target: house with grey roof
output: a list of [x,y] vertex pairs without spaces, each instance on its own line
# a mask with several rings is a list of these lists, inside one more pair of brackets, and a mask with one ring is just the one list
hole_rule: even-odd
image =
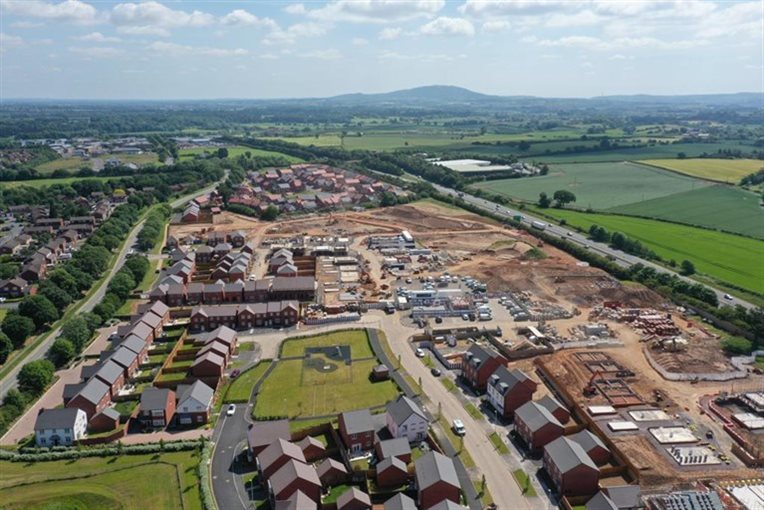
[[609,450],[600,438],[588,430],[584,429],[577,433],[567,437],[579,444],[591,459],[599,466],[605,464],[610,460],[611,454]]
[[595,494],[598,489],[600,472],[595,464],[578,443],[566,437],[561,437],[549,443],[544,448],[543,465],[558,492],[562,495],[569,496],[579,496]]
[[533,401],[523,405],[516,410],[514,420],[515,431],[525,442],[530,452],[537,452],[547,444],[563,435],[564,427],[547,408]]
[[190,385],[179,385],[176,392],[177,400],[176,410],[177,420],[181,426],[206,424],[209,420],[214,397],[214,390],[199,379]]
[[110,390],[109,386],[94,376],[83,386],[79,393],[72,398],[65,407],[82,409],[87,415],[88,419],[103,410],[111,401]]
[[283,419],[272,421],[257,421],[252,424],[247,433],[248,446],[251,451],[252,456],[255,457],[272,443],[279,439],[283,439],[289,441],[291,437],[288,420]]
[[256,465],[263,480],[268,478],[290,460],[294,460],[305,463],[305,458],[300,447],[293,443],[282,439],[277,439],[257,456],[256,461]]
[[380,460],[391,457],[397,458],[407,463],[411,461],[412,451],[408,441],[405,437],[401,437],[376,442],[375,447],[375,451],[378,459]]
[[329,487],[342,484],[346,482],[348,478],[348,471],[344,464],[332,458],[325,458],[315,466],[320,480],[324,487]]
[[495,409],[499,416],[509,420],[513,419],[515,410],[526,403],[532,400],[533,394],[536,390],[538,384],[529,377],[522,371],[518,369],[510,370],[504,365],[498,367],[488,379],[486,390],[489,404]]
[[444,500],[426,510],[467,510],[467,507],[461,505],[456,503],[449,500]]
[[125,377],[127,379],[131,378],[137,369],[139,363],[138,354],[131,350],[121,346],[110,356],[110,359],[122,367],[124,371]]
[[396,457],[386,457],[375,465],[377,487],[399,487],[407,483],[408,479],[408,472],[407,463]]
[[417,492],[417,502],[420,508],[427,509],[444,500],[460,502],[461,490],[455,467],[452,460],[444,455],[434,451],[430,451],[417,459],[415,463],[415,476]]
[[163,428],[170,424],[174,416],[176,407],[176,400],[175,393],[168,388],[146,387],[141,394],[138,418],[145,426],[153,428]]
[[348,489],[338,497],[336,502],[337,506],[337,510],[371,510],[371,501],[369,495],[356,487],[352,487]]
[[402,493],[398,493],[384,503],[384,510],[418,510],[415,501],[411,498]]
[[618,510],[638,510],[644,507],[641,496],[641,490],[639,485],[622,485],[618,486],[603,487],[602,491],[613,503]]
[[568,409],[554,397],[548,394],[536,401],[538,404],[544,406],[562,425],[568,422],[570,417],[570,413]]
[[131,334],[124,339],[119,345],[137,354],[139,359],[139,362],[145,358],[148,351],[148,344],[143,340],[137,336]]
[[294,493],[288,499],[275,502],[275,510],[317,510],[317,503],[312,500],[303,492],[298,490]]
[[386,405],[385,422],[388,430],[393,438],[399,438],[404,437],[411,443],[423,441],[426,438],[429,425],[429,420],[419,405],[411,399],[404,395],[401,395],[395,400]]
[[34,427],[35,439],[36,446],[46,447],[64,445],[71,445],[86,435],[88,418],[85,412],[78,408],[58,408],[54,409],[42,410],[37,416]]
[[301,491],[312,500],[318,503],[321,499],[321,483],[315,468],[313,466],[294,460],[290,460],[271,476],[267,481],[268,490],[271,502],[288,499],[297,491]]
[[118,393],[124,385],[125,381],[124,368],[111,360],[106,360],[95,373],[94,377],[96,377],[108,385],[110,392],[110,397],[113,399]]
[[355,454],[372,449],[376,435],[374,426],[370,411],[366,409],[344,412],[339,415],[339,432],[345,446],[352,454]]

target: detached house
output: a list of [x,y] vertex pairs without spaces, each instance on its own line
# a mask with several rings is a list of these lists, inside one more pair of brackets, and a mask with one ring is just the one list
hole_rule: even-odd
[[417,502],[422,509],[428,509],[444,500],[448,500],[456,503],[460,502],[461,490],[457,474],[452,460],[438,452],[430,451],[417,459],[415,463],[417,498]]
[[19,277],[0,281],[0,296],[11,298],[15,298],[22,297],[28,294],[31,288],[25,279]]
[[214,390],[201,381],[197,380],[191,385],[179,385],[177,389],[177,398],[176,413],[179,425],[195,425],[204,424],[209,421],[214,395]]
[[339,433],[347,449],[352,453],[358,453],[372,449],[375,437],[375,431],[369,409],[363,409],[339,414]]
[[174,392],[167,388],[146,387],[142,392],[140,402],[140,408],[138,416],[139,420],[147,426],[164,428],[169,425],[175,413],[176,400]]
[[385,420],[387,428],[393,438],[399,438],[404,437],[411,443],[422,441],[426,439],[429,422],[426,416],[420,407],[411,399],[401,394],[395,401],[391,402],[387,405]]
[[83,437],[87,431],[87,415],[83,410],[76,408],[62,408],[54,409],[42,410],[38,415],[34,426],[35,442],[40,447],[63,446],[71,445]]

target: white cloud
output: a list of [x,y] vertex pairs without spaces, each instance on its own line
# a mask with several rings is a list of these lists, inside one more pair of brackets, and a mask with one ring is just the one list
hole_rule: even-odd
[[323,25],[316,23],[309,22],[305,23],[299,23],[292,25],[285,29],[278,27],[274,29],[268,34],[264,38],[262,42],[267,45],[288,44],[294,44],[298,38],[318,37],[326,34],[327,28]]
[[483,23],[482,28],[482,32],[500,32],[506,30],[510,27],[510,23],[505,20],[491,20]]
[[393,40],[399,38],[403,31],[402,28],[396,27],[389,27],[381,30],[378,35],[379,39],[384,40]]
[[568,8],[575,4],[583,3],[573,0],[568,2],[555,0],[467,0],[464,4],[459,7],[459,11],[466,15],[475,16],[484,16],[488,17],[492,16],[513,15],[533,15],[544,14],[561,10]]
[[545,23],[545,26],[552,28],[561,28],[583,26],[595,25],[602,22],[603,18],[597,14],[590,10],[583,10],[576,13],[568,14],[552,14]]
[[100,47],[70,47],[68,48],[70,52],[89,58],[110,58],[122,55],[125,52],[119,48],[99,46]]
[[420,33],[425,35],[440,36],[473,36],[475,32],[474,27],[470,21],[462,18],[440,17],[420,27]]
[[338,50],[334,49],[328,49],[324,50],[317,50],[306,52],[297,53],[296,55],[301,58],[323,60],[337,60],[342,58],[342,54]]
[[557,39],[539,39],[534,36],[523,38],[523,42],[532,43],[544,47],[554,47],[577,48],[586,50],[603,51],[607,51],[630,48],[639,48],[669,50],[678,50],[692,48],[704,45],[705,41],[696,39],[667,41],[649,37],[630,38],[624,37],[606,40],[590,36],[568,36]]
[[450,62],[458,59],[462,59],[467,56],[463,54],[454,55],[450,54],[413,54],[388,51],[384,51],[378,55],[378,60],[405,61],[412,60],[420,62]]
[[0,6],[6,13],[24,17],[28,17],[44,19],[60,22],[68,22],[85,25],[90,24],[94,24],[100,21],[100,17],[96,8],[89,4],[78,0],[66,0],[59,3],[55,3],[38,0],[1,0]]
[[169,42],[163,41],[155,41],[147,46],[146,49],[157,54],[175,57],[190,55],[201,55],[218,57],[245,56],[249,54],[247,50],[242,48],[230,49],[203,47],[197,47]]
[[287,13],[306,15],[314,19],[333,22],[380,23],[391,23],[411,20],[424,17],[431,17],[438,13],[445,5],[445,0],[332,0],[322,7],[314,9],[307,8],[302,4],[292,4],[285,9]]
[[23,38],[0,32],[0,53],[7,51],[7,49],[14,48],[21,46],[24,44]]
[[171,9],[158,2],[152,0],[144,3],[124,3],[116,5],[112,10],[110,17],[112,23],[117,26],[122,33],[146,35],[150,34],[166,36],[172,28],[188,27],[202,27],[211,25],[216,22],[216,18],[211,14],[196,10],[189,12]]
[[45,26],[45,24],[41,22],[19,21],[11,23],[11,27],[21,29],[28,29],[39,28]]
[[260,18],[253,14],[242,9],[236,9],[221,18],[220,22],[225,25],[234,26],[262,26],[272,28],[277,28],[277,25],[275,21],[269,18]]
[[355,46],[364,46],[368,45],[369,41],[367,39],[360,37],[356,37],[352,39],[352,44]]
[[87,42],[104,43],[110,43],[119,42],[122,40],[116,37],[106,36],[99,32],[93,32],[82,36],[72,37],[74,39]]

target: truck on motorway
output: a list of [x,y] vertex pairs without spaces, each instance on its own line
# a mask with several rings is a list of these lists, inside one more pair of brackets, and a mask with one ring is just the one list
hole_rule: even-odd
[[532,221],[531,226],[536,229],[541,230],[545,230],[547,226],[547,224],[543,222],[539,221]]
[[515,215],[514,214],[513,219],[516,221],[521,221],[525,218],[521,215],[519,214]]

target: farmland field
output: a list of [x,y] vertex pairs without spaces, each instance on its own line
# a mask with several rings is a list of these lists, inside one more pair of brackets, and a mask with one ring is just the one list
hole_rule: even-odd
[[29,463],[0,462],[0,499],[4,510],[28,509],[43,510],[109,510],[117,508],[127,510],[148,508],[173,510],[179,508],[190,510],[201,509],[199,481],[196,475],[197,452],[178,452],[159,455],[129,455],[106,458],[95,457],[78,459],[74,461],[60,461]]
[[88,160],[84,160],[79,157],[63,158],[50,161],[37,166],[36,169],[41,173],[51,173],[58,169],[73,170],[78,170],[83,167],[92,169],[93,159],[99,159],[104,162],[110,158],[114,158],[118,159],[124,163],[133,163],[139,166],[151,164],[159,164],[158,157],[155,153],[148,152],[143,154],[111,154],[99,156]]
[[697,159],[670,159],[648,160],[642,161],[643,163],[664,168],[699,178],[729,183],[736,184],[745,176],[764,168],[764,161],[749,159],[722,159],[701,158]]
[[0,186],[7,187],[19,187],[23,186],[36,187],[44,187],[58,184],[61,185],[67,185],[77,181],[92,180],[105,181],[119,179],[119,177],[64,177],[66,178],[50,179],[39,179],[16,181],[4,181],[0,183]]
[[605,209],[691,190],[709,184],[698,180],[647,166],[625,162],[603,163],[554,165],[547,176],[487,181],[477,184],[477,188],[528,201],[537,201],[540,193],[545,192],[551,197],[555,191],[564,189],[574,192],[577,198],[575,206],[581,208]]
[[621,214],[653,217],[678,222],[718,229],[764,239],[764,208],[760,204],[760,199],[758,195],[738,188],[721,185],[714,185],[646,201],[614,207],[609,211]]
[[[287,160],[291,163],[298,163],[303,161],[302,159],[292,156],[276,152],[242,146],[233,146],[231,147],[227,147],[229,156],[229,158],[235,158],[247,152],[251,153],[253,157],[261,156],[262,157],[269,157],[276,156],[281,157]],[[199,147],[193,148],[183,149],[179,151],[180,160],[190,159],[194,156],[206,152],[214,153],[218,149],[214,148]]]
[[707,274],[712,277],[758,294],[764,294],[764,241],[757,240],[735,235],[660,221],[624,216],[586,213],[566,210],[548,209],[546,213],[559,219],[565,219],[568,224],[588,230],[592,224],[597,224],[612,232],[619,231],[632,238],[637,239],[666,260],[674,259],[678,262],[687,259],[694,263],[698,272]]

